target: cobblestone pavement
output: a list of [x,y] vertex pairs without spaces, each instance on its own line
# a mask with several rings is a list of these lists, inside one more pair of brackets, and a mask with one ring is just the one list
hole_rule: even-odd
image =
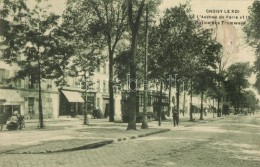
[[43,154],[0,154],[0,166],[3,167],[52,167],[94,167],[124,167],[133,166],[137,167],[154,166],[158,167],[167,166],[193,167],[195,166],[206,167],[210,166],[215,167],[243,167],[258,167],[260,162],[260,145],[259,141],[260,133],[260,113],[253,116],[231,116],[227,118],[203,124],[197,124],[193,126],[173,128],[168,132],[157,134],[151,136],[118,142],[94,149],[67,152]]

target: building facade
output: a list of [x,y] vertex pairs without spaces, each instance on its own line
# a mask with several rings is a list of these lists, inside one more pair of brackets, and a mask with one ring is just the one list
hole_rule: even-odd
[[[57,87],[53,80],[42,80],[41,89],[42,87],[42,102],[44,118],[57,118],[62,116],[73,117],[84,114],[85,106],[85,101],[87,101],[87,110],[88,114],[91,114],[93,109],[97,107],[101,110],[103,118],[108,115],[109,105],[109,97],[108,86],[109,82],[108,69],[108,61],[98,67],[93,76],[89,78],[92,82],[94,84],[86,89],[88,90],[82,88],[79,77],[67,77],[66,80],[68,86],[64,87]],[[39,91],[38,83],[31,84],[30,78],[20,79],[14,79],[19,70],[18,66],[14,64],[10,65],[1,60],[1,54],[0,56],[0,112],[4,114],[6,118],[10,117],[14,111],[17,111],[24,115],[26,119],[37,119],[39,116],[38,104],[39,105]],[[120,118],[121,114],[120,107],[121,93],[115,93],[115,116]]]

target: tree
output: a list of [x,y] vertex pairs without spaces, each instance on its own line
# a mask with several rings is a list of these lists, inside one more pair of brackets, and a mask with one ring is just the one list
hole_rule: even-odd
[[3,52],[3,57],[7,63],[17,63],[21,69],[18,73],[18,78],[24,78],[29,76],[32,84],[38,84],[39,90],[39,127],[43,129],[43,114],[41,92],[41,83],[43,79],[56,79],[63,75],[63,71],[62,66],[66,66],[68,59],[74,51],[68,42],[67,44],[65,38],[69,36],[66,31],[62,30],[59,26],[59,16],[52,13],[48,13],[45,8],[41,7],[41,0],[37,0],[34,8],[32,9],[28,8],[26,2],[21,0],[7,0],[3,2],[3,9],[1,12],[1,17],[9,21],[8,30],[3,36],[7,39],[2,43],[6,46]]
[[135,0],[127,0],[128,22],[129,28],[130,26],[131,37],[130,56],[130,93],[128,101],[129,109],[128,114],[129,112],[129,120],[127,130],[136,130],[136,81],[136,57],[137,53],[138,35],[140,23],[140,21],[143,11],[145,4],[145,0],[143,0],[139,2]]
[[233,64],[228,68],[227,73],[227,79],[225,87],[226,87],[226,90],[230,98],[231,102],[235,109],[235,113],[237,114],[239,112],[239,108],[241,108],[241,104],[240,106],[242,95],[242,90],[249,87],[249,83],[247,79],[251,74],[252,70],[249,64],[250,63],[235,63],[237,64]]
[[[190,58],[195,55],[191,48],[192,46],[190,41],[194,41],[195,33],[196,25],[190,12],[190,6],[187,4],[180,4],[179,6],[172,8],[167,9],[163,17],[160,21],[159,27],[154,27],[151,31],[151,38],[149,38],[151,49],[150,52],[151,54],[149,66],[150,72],[150,77],[155,78],[159,76],[164,77],[165,82],[168,78],[168,76],[177,76],[174,78],[178,80],[188,76],[188,71],[192,71],[190,65],[192,63],[188,62],[196,57]],[[175,87],[177,87],[177,96],[176,101],[177,105],[177,109],[179,109],[179,92],[178,94],[179,82],[174,82],[176,83]],[[168,80],[166,83],[170,83]]]
[[[97,23],[92,21],[92,13],[88,12],[89,8],[84,8],[82,4],[84,2],[76,1],[78,2],[71,1],[67,1],[67,7],[63,15],[63,22],[61,26],[69,32],[73,37],[73,38],[67,40],[73,45],[75,51],[74,56],[70,58],[70,64],[66,68],[66,73],[70,76],[76,77],[80,77],[79,81],[83,89],[85,89],[85,93],[84,98],[85,102],[84,109],[84,119],[83,124],[88,125],[89,123],[87,117],[87,90],[94,83],[89,80],[91,76],[93,76],[95,69],[103,63],[105,56],[101,54],[105,44],[102,33],[96,30],[94,26]],[[84,17],[79,17],[83,14],[87,15]]]
[[249,15],[250,15],[246,25],[243,30],[244,30],[245,33],[247,38],[246,38],[249,45],[255,48],[256,58],[256,60],[254,66],[255,71],[256,75],[256,81],[254,85],[255,87],[258,91],[259,94],[260,92],[260,1],[256,1],[258,0],[254,1],[251,7],[249,7]]
[[197,46],[198,46],[197,49],[201,50],[198,57],[198,61],[197,65],[198,65],[197,69],[197,73],[195,75],[194,84],[195,92],[197,93],[201,93],[201,103],[200,118],[202,121],[203,117],[203,108],[204,110],[203,102],[203,98],[206,91],[213,87],[214,87],[215,72],[213,71],[218,67],[215,65],[219,58],[219,54],[221,50],[221,45],[214,40],[212,39],[212,35],[210,31],[209,30],[205,30],[203,31],[202,31],[201,35],[198,36],[199,38]]
[[252,110],[253,114],[255,110],[256,110],[258,102],[257,103],[257,99],[255,93],[251,90],[246,90],[248,91],[244,91],[242,95],[242,104],[243,108],[247,108],[248,112],[251,112]]
[[[159,24],[158,28],[154,28],[152,34],[153,34],[149,45],[152,46],[152,58],[150,58],[150,63],[152,71],[150,71],[150,75],[156,76],[160,76],[167,77],[163,79],[167,81],[169,75],[173,76],[176,75],[176,84],[177,92],[176,94],[177,108],[179,111],[179,95],[180,81],[189,79],[191,82],[191,88],[190,92],[192,98],[192,93],[193,81],[199,81],[194,79],[200,75],[201,79],[203,79],[203,75],[206,75],[206,71],[216,68],[215,64],[218,58],[217,57],[221,47],[221,45],[213,40],[211,36],[211,31],[203,29],[195,23],[194,16],[190,13],[191,9],[189,4],[180,4],[179,6],[172,8],[166,10],[165,14]],[[204,85],[198,87],[204,91]],[[192,113],[190,110],[190,118],[192,121]]]
[[[112,122],[114,121],[114,100],[113,83],[114,79],[113,72],[114,57],[116,48],[124,33],[126,28],[127,6],[124,0],[102,0],[98,1],[94,0],[82,1],[76,1],[68,0],[68,8],[69,12],[66,14],[70,15],[70,21],[72,21],[78,30],[76,36],[83,35],[82,38],[89,37],[92,35],[97,35],[96,38],[92,38],[92,42],[97,43],[105,43],[107,47],[109,63],[109,121]],[[87,30],[91,30],[92,34],[88,33]]]

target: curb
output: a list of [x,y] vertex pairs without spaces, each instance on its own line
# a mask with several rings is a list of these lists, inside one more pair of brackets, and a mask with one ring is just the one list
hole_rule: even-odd
[[88,149],[92,149],[104,146],[110,144],[111,144],[115,141],[111,140],[104,140],[104,141],[93,143],[81,146],[70,148],[63,149],[57,150],[40,150],[36,152],[26,151],[27,152],[12,153],[8,153],[11,154],[38,154],[53,153],[64,152],[75,151]]
[[110,144],[117,142],[120,142],[128,140],[140,138],[156,134],[160,133],[164,133],[165,132],[170,131],[170,129],[163,129],[153,132],[147,133],[134,136],[128,137],[129,138],[124,137],[113,140],[106,140],[99,142],[92,143],[75,147],[71,148],[60,149],[54,150],[45,150],[33,151],[15,152],[13,152],[17,150],[10,150],[5,152],[5,153],[10,154],[40,154],[57,153],[62,152],[77,151],[82,150],[93,149],[97,148]]

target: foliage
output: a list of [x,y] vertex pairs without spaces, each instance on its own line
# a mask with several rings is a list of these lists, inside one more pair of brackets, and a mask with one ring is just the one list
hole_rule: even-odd
[[[24,2],[14,3],[15,1],[11,0],[9,1],[5,1],[4,6],[4,10],[0,12],[4,18],[11,17],[12,19],[9,23],[8,32],[4,34],[6,39],[2,44],[6,46],[3,52],[3,56],[6,62],[11,63],[18,63],[22,70],[18,72],[20,78],[24,78],[29,75],[32,79],[40,77],[42,78],[53,79],[57,78],[63,74],[62,65],[67,65],[67,60],[73,52],[73,50],[69,43],[67,43],[65,37],[69,35],[64,30],[59,28],[59,16],[52,13],[48,13],[45,9],[41,7],[40,0],[33,9],[29,9]],[[38,70],[39,64],[41,71]]]
[[258,104],[256,96],[253,91],[249,90],[248,91],[244,91],[242,95],[242,107],[247,108],[248,108],[253,111],[256,110]]
[[113,60],[117,45],[122,38],[125,31],[126,27],[127,6],[125,0],[98,0],[78,1],[68,0],[68,7],[64,16],[65,20],[72,28],[77,40],[77,45],[78,54],[83,52],[84,56],[78,57],[78,63],[74,64],[92,73],[97,65],[101,63],[103,59],[98,55],[102,54],[98,51],[103,50],[103,46],[106,44],[109,63],[109,121],[112,122],[114,121],[113,82],[112,82],[114,78],[113,73]]
[[235,108],[237,111],[240,106],[242,95],[242,90],[249,87],[249,83],[247,79],[251,74],[252,73],[252,69],[249,64],[250,63],[235,63],[237,64],[233,64],[228,68],[227,73],[227,80],[223,83],[225,83],[225,87],[226,91],[230,98],[230,100],[232,104]]
[[8,63],[18,63],[20,70],[17,77],[22,78],[29,77],[32,83],[37,83],[39,86],[39,112],[40,128],[43,128],[43,118],[41,92],[41,83],[42,79],[56,79],[63,75],[63,67],[67,65],[67,61],[73,52],[73,49],[70,44],[66,42],[66,37],[70,36],[67,32],[60,28],[59,23],[59,16],[47,12],[47,7],[42,7],[41,0],[36,0],[36,4],[32,9],[27,6],[27,2],[22,0],[5,0],[3,3],[3,8],[0,13],[1,18],[9,22],[7,29],[9,29],[3,35],[5,39],[2,44],[5,45],[3,52],[3,58]]
[[255,71],[257,75],[255,85],[254,83],[255,88],[259,91],[257,92],[260,93],[260,1],[256,1],[258,0],[254,1],[251,7],[249,7],[249,14],[250,16],[245,27],[244,26],[244,31],[246,35],[247,39],[247,41],[249,44],[250,45],[256,49],[256,52]]

